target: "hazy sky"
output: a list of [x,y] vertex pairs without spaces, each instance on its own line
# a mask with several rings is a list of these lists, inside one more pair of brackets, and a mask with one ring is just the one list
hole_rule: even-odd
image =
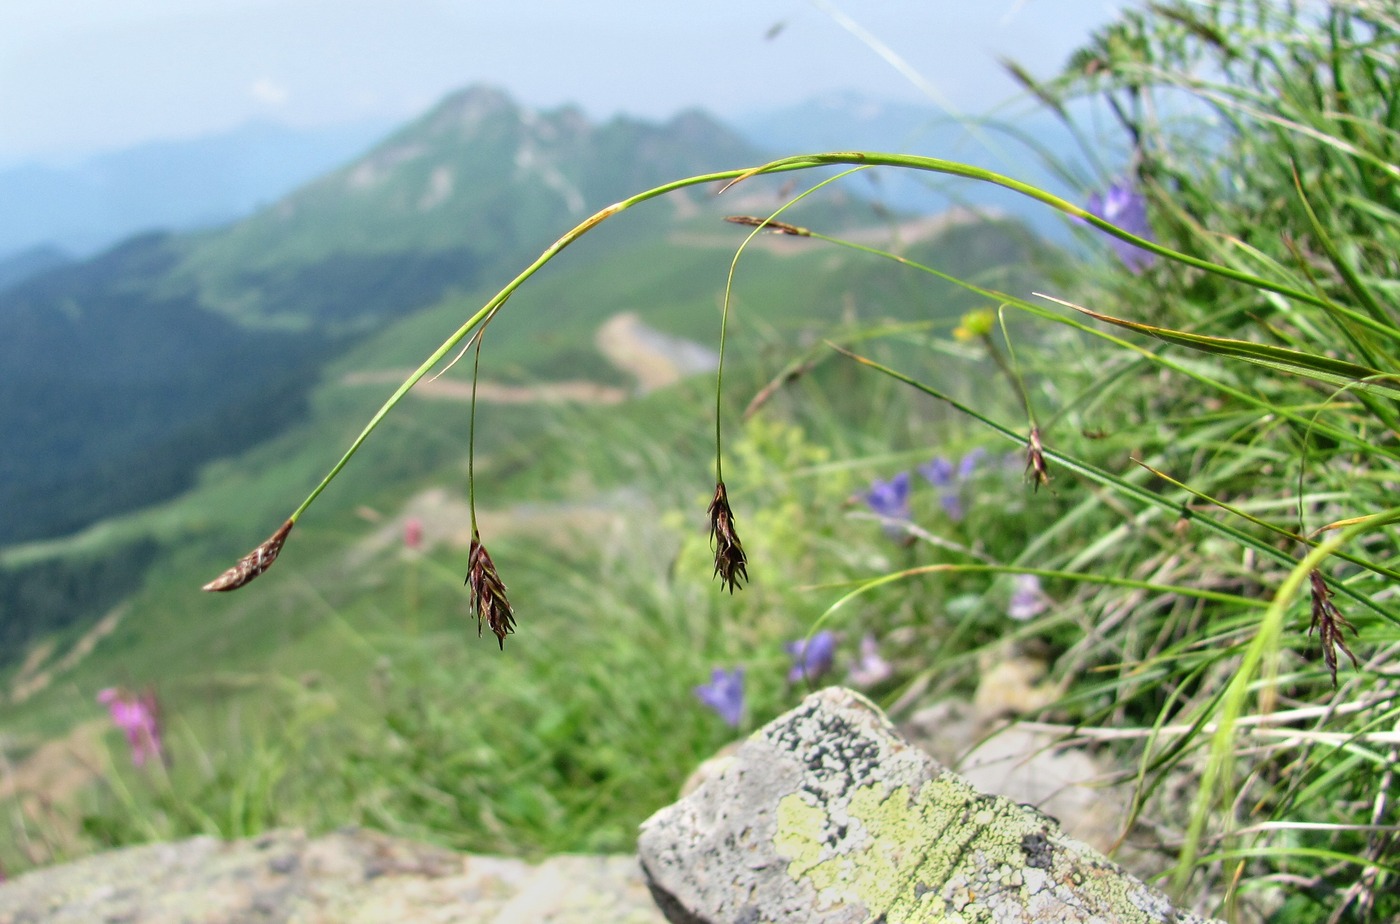
[[1126,0],[566,0],[40,0],[0,0],[0,161],[9,162],[216,132],[261,117],[299,126],[414,116],[451,90],[480,81],[495,83],[530,105],[550,106],[576,101],[593,115],[629,114],[659,117],[696,104],[723,116],[760,110],[851,87],[877,98],[919,99],[921,91],[838,21],[843,14],[890,47],[928,81],[931,92],[961,110],[977,111],[1016,92],[996,63],[997,55],[1010,55],[1041,75],[1051,73],[1092,28],[1107,20]]

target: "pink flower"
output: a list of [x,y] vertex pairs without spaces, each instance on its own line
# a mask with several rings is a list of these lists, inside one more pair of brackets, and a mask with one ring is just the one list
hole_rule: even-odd
[[403,531],[403,540],[405,547],[411,550],[419,550],[423,542],[423,525],[420,519],[414,517],[405,520]]
[[861,640],[859,657],[850,667],[847,678],[851,684],[860,688],[868,688],[878,685],[893,676],[894,670],[892,665],[880,655],[877,639],[873,633],[867,633]]
[[1008,608],[1008,617],[1020,621],[1026,621],[1046,611],[1049,605],[1040,585],[1039,578],[1031,574],[1019,574],[1014,576],[1014,587]]
[[138,767],[143,767],[148,759],[165,760],[161,737],[159,714],[159,704],[153,691],[148,691],[138,696],[116,688],[108,688],[99,692],[96,699],[107,707],[113,722],[126,735],[133,764]]

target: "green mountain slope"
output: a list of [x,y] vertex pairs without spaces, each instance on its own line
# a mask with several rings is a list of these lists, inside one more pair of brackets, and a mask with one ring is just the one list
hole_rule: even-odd
[[494,90],[479,88],[458,93],[357,161],[236,225],[206,233],[135,238],[99,257],[0,293],[0,511],[0,545],[61,535],[105,517],[172,496],[190,485],[196,467],[214,457],[235,453],[275,433],[304,410],[304,394],[322,362],[384,324],[481,282],[487,270],[531,257],[583,213],[658,179],[755,161],[758,157],[717,124],[696,113],[659,126],[623,120],[593,127],[574,110],[532,114]]

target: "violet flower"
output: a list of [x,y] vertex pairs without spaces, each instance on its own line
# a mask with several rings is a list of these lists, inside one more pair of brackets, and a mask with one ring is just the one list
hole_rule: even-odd
[[1048,604],[1037,576],[1032,574],[1019,574],[1014,577],[1014,590],[1009,602],[1007,614],[1010,618],[1020,621],[1026,621],[1048,610]]
[[870,688],[888,680],[893,674],[893,666],[880,655],[877,640],[873,633],[867,633],[861,640],[859,657],[851,666],[848,672],[848,682],[859,688]]
[[150,759],[165,760],[162,742],[159,715],[159,705],[154,693],[149,692],[136,696],[115,688],[106,688],[99,692],[96,699],[107,707],[113,722],[126,736],[131,753],[132,764],[140,768]]
[[[1104,193],[1096,192],[1090,195],[1085,207],[1088,212],[1137,236],[1149,240],[1155,240],[1147,215],[1147,203],[1145,197],[1134,189],[1127,180],[1115,180]],[[1154,255],[1116,237],[1109,237],[1109,243],[1119,258],[1132,273],[1141,273],[1154,262]]]
[[711,683],[694,687],[694,693],[701,702],[713,710],[731,727],[738,728],[741,723],[745,705],[744,696],[744,669],[740,667],[730,671],[720,668],[713,668]]
[[964,480],[970,479],[974,475],[979,464],[987,456],[987,451],[982,447],[975,447],[963,456],[958,465],[958,478]]
[[883,524],[884,534],[893,539],[901,539],[905,534],[897,521],[909,521],[912,517],[912,507],[910,497],[911,481],[909,472],[900,472],[887,481],[876,479],[872,481],[870,489],[863,495],[863,499],[873,512],[887,521]]
[[943,457],[936,457],[929,462],[918,467],[917,471],[934,487],[943,488],[952,486],[954,477],[954,467],[951,461]]
[[976,460],[970,452],[957,469],[949,459],[940,456],[921,466],[917,470],[929,483],[939,491],[939,501],[946,515],[955,522],[961,521],[965,515],[958,488],[957,479],[965,467],[969,472],[975,465]]
[[821,630],[810,638],[804,638],[785,644],[785,649],[794,661],[788,675],[788,683],[814,682],[823,675],[830,671],[833,665],[836,647],[836,637],[830,630]]
[[864,496],[865,503],[878,515],[885,518],[906,520],[910,518],[912,511],[910,501],[910,476],[908,472],[900,472],[888,481],[873,480],[870,489]]

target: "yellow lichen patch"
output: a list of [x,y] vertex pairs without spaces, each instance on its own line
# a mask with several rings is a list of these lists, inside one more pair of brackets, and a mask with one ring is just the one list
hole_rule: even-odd
[[[945,852],[932,837],[928,806],[910,802],[908,787],[901,786],[889,792],[881,782],[853,791],[846,806],[847,820],[836,824],[825,809],[810,803],[810,797],[798,792],[779,801],[774,845],[780,855],[790,860],[788,872],[794,879],[806,879],[816,888],[821,907],[857,902],[871,912],[888,909],[890,923],[905,919],[892,914],[898,907],[903,915],[917,909],[926,914],[929,906],[921,900],[932,883],[942,884],[959,859]],[[833,827],[846,829],[840,840],[831,837]]]
[[948,772],[922,785],[913,796],[908,785],[891,789],[881,781],[858,788],[823,806],[809,791],[790,794],[778,802],[774,848],[788,862],[787,875],[815,887],[819,911],[858,904],[870,918],[897,924],[904,922],[1120,921],[1142,922],[1163,920],[1157,911],[1169,909],[1165,900],[1100,857],[1066,839],[1050,821],[1009,800],[984,795]]

